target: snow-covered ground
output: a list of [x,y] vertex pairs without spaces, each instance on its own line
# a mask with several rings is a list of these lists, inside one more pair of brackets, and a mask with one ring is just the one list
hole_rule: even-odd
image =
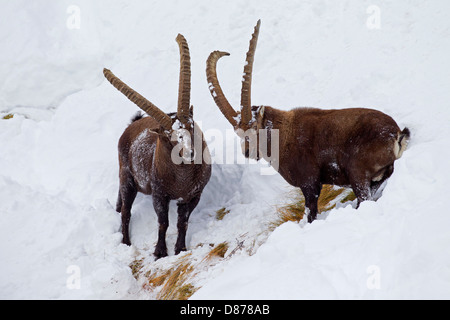
[[[450,217],[448,205],[450,110],[450,3],[444,0],[376,1],[290,0],[276,3],[268,0],[246,1],[112,1],[0,0],[0,229],[0,298],[29,298],[118,299],[152,297],[133,276],[129,265],[137,258],[150,255],[157,239],[157,220],[149,197],[138,195],[132,212],[130,248],[121,244],[120,217],[114,210],[118,187],[117,141],[137,108],[103,79],[102,70],[105,66],[165,111],[175,111],[178,91],[179,54],[175,38],[181,32],[189,42],[192,64],[192,101],[195,115],[217,153],[212,176],[190,221],[186,243],[194,256],[199,244],[229,242],[244,239],[248,250],[241,250],[223,264],[203,270],[198,284],[202,286],[191,298],[200,299],[406,298],[450,298]],[[312,224],[285,223],[269,235],[266,227],[275,217],[275,206],[283,202],[291,188],[279,175],[260,175],[261,164],[222,164],[230,153],[242,160],[241,155],[226,147],[236,137],[210,96],[204,70],[206,59],[212,50],[225,50],[232,54],[219,62],[218,72],[224,92],[233,106],[239,106],[241,76],[250,37],[257,19],[263,20],[254,65],[252,103],[269,105],[287,110],[296,106],[335,107],[371,107],[390,114],[402,128],[408,125],[413,136],[378,202],[364,202],[357,211],[350,206],[335,209]],[[171,256],[176,236],[176,207],[172,205],[167,242]],[[215,211],[225,206],[231,212],[222,220],[215,219]],[[155,262],[161,265],[173,263],[173,256]],[[1,120],[7,114],[14,114],[13,119]]]

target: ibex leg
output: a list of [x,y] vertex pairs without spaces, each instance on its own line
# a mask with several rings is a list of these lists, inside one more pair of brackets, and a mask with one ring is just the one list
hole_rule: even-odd
[[200,199],[200,196],[193,198],[190,202],[186,203],[178,203],[178,223],[177,221],[178,234],[177,241],[175,247],[175,255],[182,251],[186,251],[186,246],[185,242],[186,234],[188,226],[188,222],[190,215],[197,205]]
[[168,213],[170,200],[168,197],[155,194],[153,194],[153,205],[158,217],[159,228],[157,244],[155,248],[154,255],[157,259],[167,256],[167,250],[165,238],[166,238],[166,232],[169,225]]
[[[132,206],[137,194],[137,189],[135,188],[133,179],[130,177],[121,177],[121,181],[119,191],[119,200],[121,200],[121,206],[120,206],[122,225],[122,232],[123,236],[122,243],[127,245],[131,245],[129,233],[129,224],[131,216],[131,210]],[[119,204],[117,204],[117,209],[119,209]]]
[[318,212],[318,200],[321,190],[322,186],[319,182],[315,184],[309,185],[301,187],[302,192],[305,198],[305,206],[308,212],[307,211],[308,218],[308,222],[311,223],[316,219]]

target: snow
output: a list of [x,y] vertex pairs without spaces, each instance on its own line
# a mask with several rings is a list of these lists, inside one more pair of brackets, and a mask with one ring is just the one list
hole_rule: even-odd
[[[192,67],[191,103],[195,105],[194,120],[202,123],[202,130],[215,139],[210,145],[224,147],[214,153],[226,159],[213,165],[212,177],[188,223],[187,246],[193,257],[200,257],[207,249],[199,244],[230,242],[229,254],[238,242],[244,246],[223,263],[203,269],[196,284],[201,287],[191,299],[303,299],[318,298],[341,299],[450,299],[450,243],[447,181],[450,177],[448,162],[450,155],[450,99],[449,80],[450,22],[447,17],[450,5],[446,0],[373,1],[285,1],[281,4],[270,1],[133,1],[33,1],[2,1],[0,20],[0,99],[0,299],[141,299],[154,297],[133,277],[129,264],[141,256],[156,267],[174,264],[173,248],[176,240],[176,208],[172,203],[167,238],[169,257],[153,262],[151,257],[157,237],[157,219],[150,196],[137,195],[131,221],[131,248],[121,244],[120,215],[114,211],[119,182],[118,175],[117,142],[137,108],[103,78],[103,67],[111,68],[124,81],[166,112],[176,112],[180,55],[174,38],[181,32],[189,42]],[[232,54],[218,63],[220,85],[232,106],[239,106],[242,74],[248,43],[258,18],[262,21],[253,71],[252,105],[270,105],[285,110],[301,105],[326,108],[370,107],[390,114],[402,128],[406,126],[412,131],[411,141],[377,202],[364,202],[356,211],[352,206],[336,207],[313,223],[285,223],[270,233],[267,226],[276,218],[275,206],[284,202],[291,187],[277,174],[261,175],[267,164],[244,163],[238,138],[211,98],[204,70],[207,57],[214,50],[226,50]],[[230,212],[221,221],[215,219],[215,211],[225,206]],[[14,114],[13,119],[1,120],[6,114]]]

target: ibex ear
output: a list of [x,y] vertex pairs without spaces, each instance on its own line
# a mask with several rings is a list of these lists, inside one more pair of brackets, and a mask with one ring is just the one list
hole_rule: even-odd
[[193,105],[191,105],[189,110],[189,114],[192,119],[193,117]]
[[266,106],[261,106],[258,111],[260,117],[262,118],[264,117],[265,107]]

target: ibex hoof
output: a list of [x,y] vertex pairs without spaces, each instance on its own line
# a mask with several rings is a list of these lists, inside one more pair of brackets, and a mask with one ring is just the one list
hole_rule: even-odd
[[167,249],[162,249],[156,248],[154,253],[155,259],[156,260],[157,260],[164,257],[168,256],[167,251]]
[[177,248],[175,248],[175,255],[176,255],[183,251],[187,251],[186,247],[183,247],[179,249]]

